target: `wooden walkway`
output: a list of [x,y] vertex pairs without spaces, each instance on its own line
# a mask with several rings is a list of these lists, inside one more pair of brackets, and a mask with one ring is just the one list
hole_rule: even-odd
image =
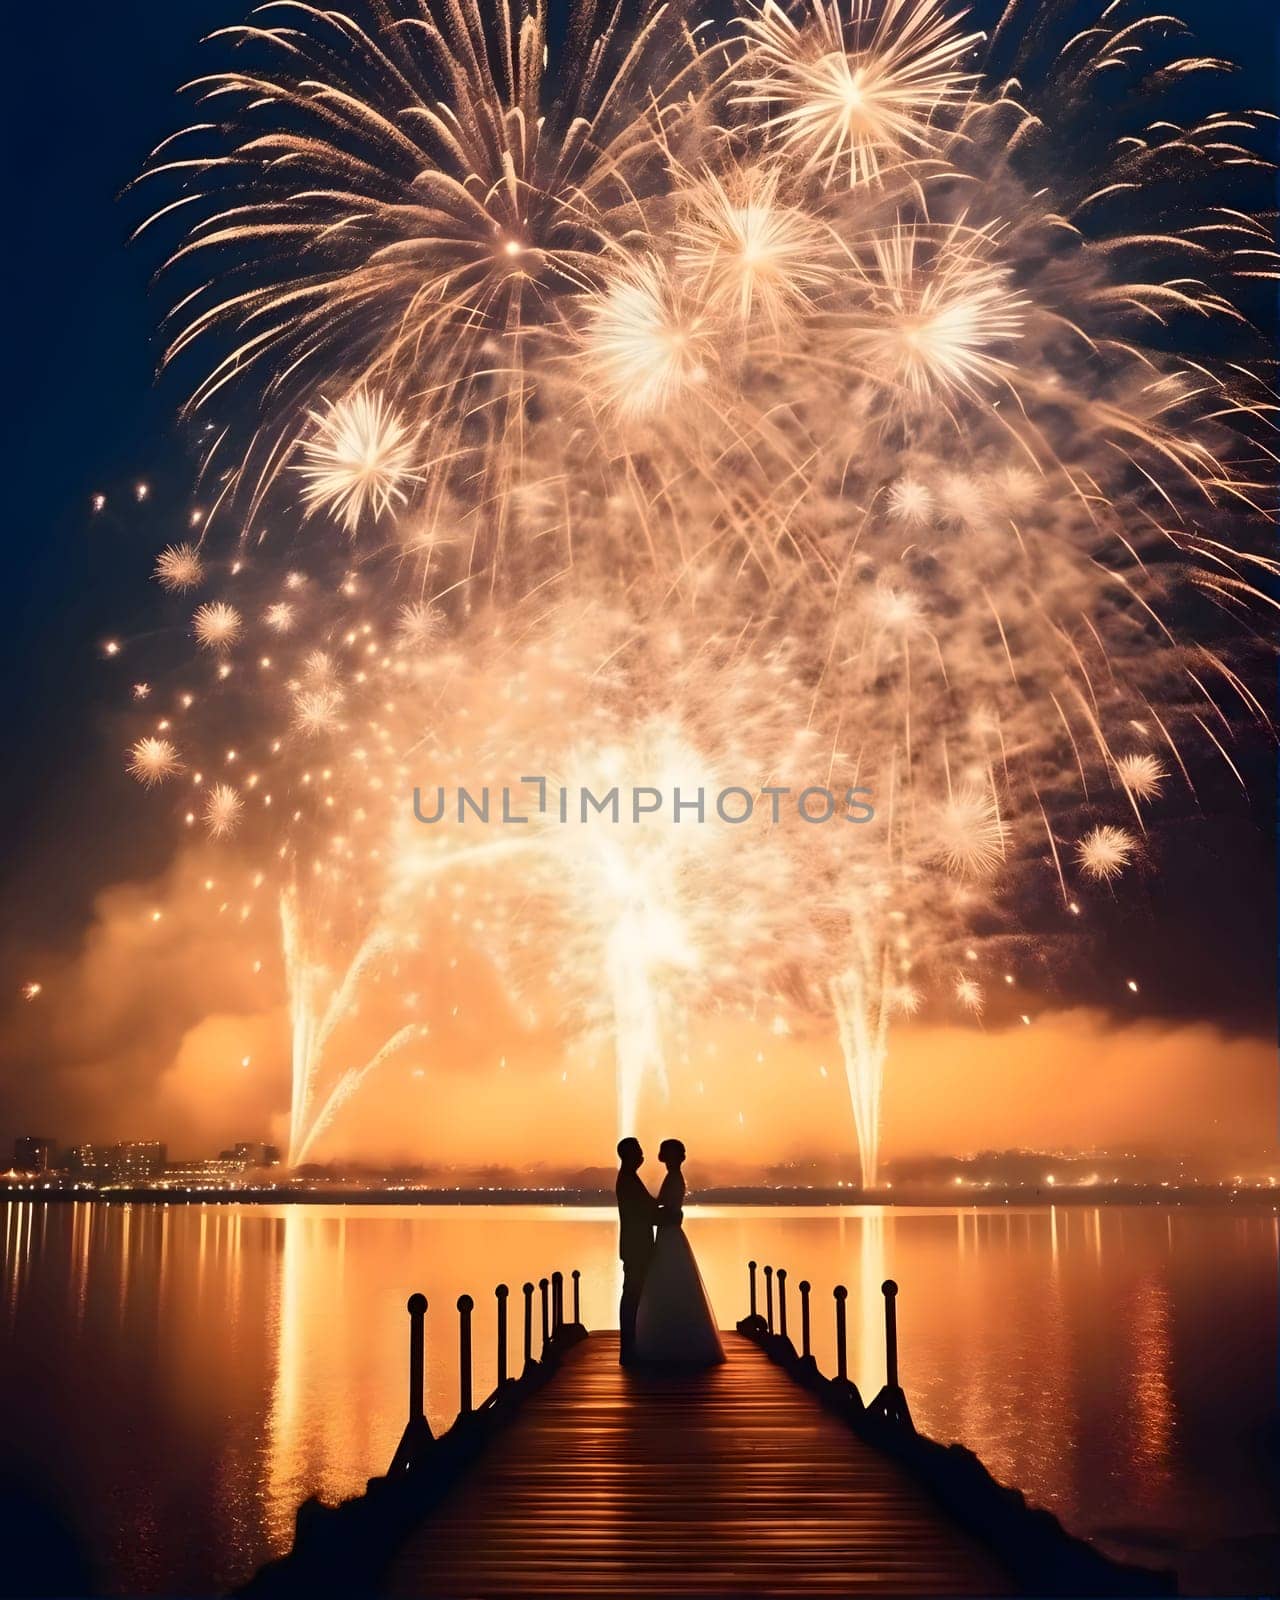
[[714,1595],[1005,1594],[1014,1592],[1009,1576],[984,1549],[958,1529],[902,1469],[862,1442],[744,1337],[725,1334],[728,1361],[721,1367],[686,1375],[638,1373],[619,1367],[617,1333],[595,1333],[567,1354],[562,1369],[524,1407],[468,1474],[403,1545],[390,1570],[387,1588],[392,1595],[470,1597],[547,1594],[562,1596]]

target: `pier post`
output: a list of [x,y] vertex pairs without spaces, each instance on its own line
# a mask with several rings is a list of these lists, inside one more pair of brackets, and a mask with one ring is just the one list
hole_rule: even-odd
[[899,1382],[896,1305],[898,1285],[890,1278],[882,1284],[885,1306],[885,1340],[886,1384],[867,1410],[874,1415],[913,1431],[914,1427],[905,1395]]
[[885,1326],[886,1382],[887,1386],[895,1389],[899,1386],[896,1311],[897,1284],[892,1280],[887,1280],[881,1285],[885,1301]]
[[787,1317],[786,1292],[787,1272],[785,1268],[779,1268],[777,1274],[779,1318],[779,1329],[780,1337],[784,1340],[788,1338]]
[[773,1269],[771,1265],[766,1264],[763,1269],[766,1288],[766,1324],[768,1333],[773,1333],[774,1329],[773,1310]]
[[837,1285],[833,1290],[835,1306],[837,1374],[832,1381],[832,1387],[857,1414],[864,1410],[861,1394],[848,1376],[847,1332],[847,1307],[848,1289],[843,1285]]
[[523,1372],[527,1374],[533,1365],[532,1342],[534,1285],[526,1280],[522,1287],[524,1304],[523,1327],[523,1343],[524,1349]]
[[420,1293],[415,1293],[408,1299],[407,1308],[410,1318],[409,1397],[409,1421],[424,1417],[424,1381],[425,1315],[429,1305],[426,1297]]
[[798,1286],[801,1298],[801,1313],[802,1359],[807,1363],[812,1364],[810,1310],[810,1299],[811,1285],[808,1280],[801,1280]]
[[458,1298],[457,1307],[459,1314],[459,1417],[469,1415],[472,1410],[472,1371],[471,1316],[475,1305],[471,1296],[464,1294]]
[[579,1269],[573,1269],[571,1274],[572,1280],[572,1290],[573,1322],[575,1326],[581,1326],[580,1297],[580,1282],[581,1274]]
[[508,1382],[507,1339],[507,1305],[509,1290],[507,1285],[499,1284],[494,1290],[497,1304],[496,1361],[496,1387],[501,1390]]
[[429,1305],[426,1297],[419,1292],[410,1296],[407,1305],[410,1320],[408,1420],[387,1475],[399,1475],[411,1469],[434,1441],[424,1408],[424,1383],[425,1315]]
[[548,1345],[550,1336],[549,1311],[549,1280],[545,1276],[538,1280],[540,1299],[542,1345],[544,1356]]
[[837,1285],[833,1291],[835,1303],[837,1380],[842,1383],[848,1383],[847,1352],[847,1321],[846,1306],[848,1291],[844,1285]]
[[749,1317],[754,1321],[758,1315],[757,1288],[757,1262],[751,1259],[748,1263],[749,1275]]
[[559,1271],[554,1271],[551,1276],[552,1302],[552,1330],[553,1336],[558,1335],[562,1329],[564,1320],[563,1311],[564,1304],[563,1285],[563,1274]]

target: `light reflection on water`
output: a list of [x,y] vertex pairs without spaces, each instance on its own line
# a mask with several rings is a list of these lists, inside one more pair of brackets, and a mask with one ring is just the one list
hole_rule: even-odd
[[[494,1284],[510,1283],[511,1362],[518,1365],[523,1281],[579,1267],[586,1325],[615,1326],[619,1277],[612,1212],[545,1207],[161,1207],[6,1204],[2,1209],[4,1326],[0,1327],[0,1408],[10,1417],[7,1466],[68,1501],[105,1585],[117,1591],[210,1593],[237,1581],[289,1542],[296,1505],[311,1492],[332,1500],[356,1492],[387,1465],[405,1418],[406,1295],[417,1288],[428,1294],[427,1412],[439,1428],[456,1410],[458,1294],[475,1296],[476,1394],[494,1383]],[[1156,1208],[824,1209],[711,1207],[690,1211],[689,1230],[722,1325],[746,1314],[748,1257],[788,1269],[789,1331],[799,1340],[801,1279],[812,1281],[813,1350],[824,1370],[834,1371],[834,1283],[848,1286],[849,1372],[868,1399],[884,1381],[882,1280],[899,1281],[900,1374],[919,1428],[972,1446],[996,1474],[1121,1555],[1181,1568],[1186,1588],[1261,1589],[1280,1548],[1273,1458],[1266,1460],[1266,1424],[1275,1427],[1279,1223],[1273,1215]]]

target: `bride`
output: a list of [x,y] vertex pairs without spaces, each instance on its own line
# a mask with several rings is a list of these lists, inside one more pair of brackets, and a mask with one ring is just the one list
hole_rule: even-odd
[[670,1138],[661,1144],[658,1156],[668,1171],[659,1191],[656,1241],[637,1310],[635,1356],[642,1361],[711,1365],[725,1360],[714,1318],[690,1244],[684,1232],[682,1206],[686,1188],[681,1170],[686,1154],[682,1142]]

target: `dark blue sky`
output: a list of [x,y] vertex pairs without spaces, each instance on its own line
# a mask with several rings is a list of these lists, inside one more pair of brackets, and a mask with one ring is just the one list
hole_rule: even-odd
[[[18,280],[9,297],[8,342],[12,360],[5,545],[11,622],[0,634],[0,661],[10,688],[6,777],[0,796],[5,837],[17,843],[5,866],[5,890],[23,939],[75,931],[96,886],[161,865],[170,845],[161,810],[141,808],[121,768],[122,731],[110,719],[127,694],[128,663],[104,666],[98,649],[104,636],[147,628],[155,592],[146,579],[157,547],[179,533],[191,471],[172,421],[177,393],[154,382],[157,297],[148,289],[158,247],[126,247],[142,204],[120,194],[152,147],[179,123],[176,85],[210,66],[199,37],[246,14],[244,0],[117,0],[108,7],[74,0],[56,8],[23,7],[8,24],[11,66],[5,93],[10,110],[9,255]],[[1272,0],[1174,0],[1206,49],[1243,62],[1240,100],[1260,106],[1275,103],[1275,31]],[[1270,892],[1257,886],[1264,850],[1247,869],[1254,885],[1239,938],[1253,945],[1270,934]],[[147,511],[125,502],[140,477],[155,486]],[[107,514],[91,516],[89,499],[98,489],[110,496]],[[1240,899],[1233,888],[1219,908],[1229,922]],[[1080,7],[1082,21],[1097,14],[1093,4]],[[1248,817],[1229,826],[1251,834]]]

